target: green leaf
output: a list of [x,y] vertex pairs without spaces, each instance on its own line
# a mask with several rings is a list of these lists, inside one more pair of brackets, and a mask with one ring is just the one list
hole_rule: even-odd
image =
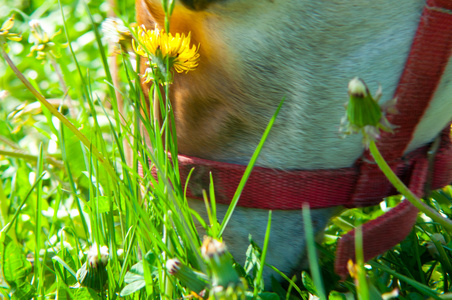
[[263,293],[259,293],[257,298],[259,299],[266,300],[279,300],[279,296],[275,293],[267,292],[261,292]]
[[452,210],[451,205],[452,201],[451,200],[443,191],[439,190],[437,191],[433,191],[431,195],[432,198],[439,204],[440,204],[442,210],[447,214],[452,214]]
[[32,271],[32,266],[23,253],[22,248],[8,236],[6,236],[3,242],[0,246],[0,261],[5,281],[12,287],[20,286],[25,279]]
[[18,286],[13,289],[12,290],[12,299],[15,300],[28,300],[34,297],[36,292],[36,288],[34,286],[27,282],[21,282]]
[[102,299],[94,290],[90,288],[83,287],[81,288],[77,288],[77,290],[75,294],[75,299],[80,300],[98,300]]
[[[76,279],[76,274],[74,270],[77,268],[74,260],[72,256],[66,248],[61,249],[56,256],[52,258],[54,265],[54,267],[60,277],[68,286],[76,284],[77,280]],[[67,276],[70,274],[71,276]],[[68,273],[65,272],[70,272]]]
[[146,283],[145,282],[144,277],[142,278],[144,279],[135,281],[127,285],[121,290],[120,295],[122,297],[128,296],[129,295],[140,290],[145,287]]
[[411,293],[407,295],[406,299],[409,300],[422,300],[426,298],[420,294],[416,293]]
[[[80,177],[81,173],[86,170],[84,155],[81,143],[79,139],[75,134],[65,127],[61,127],[63,131],[64,135],[64,145],[66,153],[72,174],[74,178]],[[80,130],[83,134],[89,137],[90,133],[89,128],[84,128]]]
[[254,277],[260,268],[260,260],[262,251],[258,245],[253,241],[251,236],[249,236],[250,245],[247,249],[246,254],[246,258],[244,268],[246,272],[249,276],[252,269]]
[[302,282],[304,286],[308,291],[309,293],[317,296],[317,292],[318,293],[313,281],[310,276],[306,271],[303,271],[302,274]]
[[[110,211],[110,197],[106,196],[97,196],[99,197],[94,197],[93,200],[94,201],[97,203],[97,213],[106,213]],[[89,214],[93,213],[92,212],[90,206],[86,205],[83,207],[83,211]],[[113,210],[116,210],[117,208],[115,204],[113,202],[112,204],[113,206]]]
[[[146,282],[145,281],[143,266],[143,261],[139,261],[139,262],[132,266],[132,268],[125,274],[124,280],[127,284],[123,289],[120,294],[122,296],[126,296],[131,294],[145,287]],[[152,276],[157,276],[157,269],[152,265],[156,259],[155,254],[150,251],[145,255],[145,260],[150,263],[152,272]]]
[[133,265],[131,269],[126,274],[124,278],[124,280],[126,283],[130,283],[134,282],[138,280],[144,280],[143,262],[141,261],[134,265]]
[[144,276],[143,265],[143,261],[139,261],[139,262],[132,266],[132,268],[126,274],[124,278],[124,282],[129,283],[123,289],[120,294],[122,297],[125,296],[129,295],[145,287],[146,282],[145,281]]
[[152,251],[148,251],[145,256],[145,259],[150,266],[154,266],[155,261],[157,257],[156,256],[154,252]]
[[346,300],[347,298],[347,296],[343,294],[336,291],[333,291],[329,294],[328,299],[329,300]]
[[277,293],[265,292],[258,293],[257,297],[254,298],[253,296],[253,292],[249,291],[246,291],[245,293],[246,299],[250,299],[265,300],[280,300],[280,298]]

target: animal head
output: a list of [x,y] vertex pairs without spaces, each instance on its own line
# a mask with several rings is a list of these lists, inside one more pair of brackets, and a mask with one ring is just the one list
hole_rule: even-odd
[[[176,74],[171,90],[171,97],[175,110],[180,153],[220,161],[246,164],[255,148],[265,127],[280,101],[285,97],[285,103],[258,163],[263,166],[290,169],[336,168],[350,166],[364,151],[358,136],[342,140],[337,132],[347,95],[347,82],[356,75],[364,78],[373,93],[380,83],[384,88],[382,102],[392,98],[405,63],[424,3],[423,0],[381,1],[325,1],[321,2],[269,0],[177,1],[170,22],[170,32],[191,33],[193,44],[198,45],[201,57],[198,69],[187,74]],[[148,28],[164,27],[164,13],[160,0],[137,0],[137,20]],[[446,124],[446,119],[437,128],[436,133]],[[429,141],[426,137],[415,146]]]
[[[319,1],[297,0],[179,0],[170,19],[170,32],[191,33],[192,43],[200,46],[199,52],[201,56],[198,69],[186,74],[175,74],[170,94],[175,113],[179,152],[186,155],[212,160],[246,165],[254,150],[268,122],[283,98],[285,102],[261,153],[257,164],[268,168],[305,170],[346,168],[352,166],[362,154],[364,149],[360,135],[341,140],[338,130],[347,96],[347,83],[357,75],[367,82],[373,94],[380,84],[383,88],[381,103],[393,98],[407,60],[425,4],[425,0],[379,0],[370,2],[365,0],[325,0]],[[302,218],[299,211],[276,210],[273,215],[275,219],[270,245],[275,245],[268,259],[286,274],[296,270],[305,260]],[[406,148],[405,153],[431,142],[452,119],[451,96],[452,66],[449,62],[430,102]],[[252,208],[237,207],[224,235],[239,262],[245,251],[248,232],[262,242],[267,219],[266,211]],[[164,14],[160,0],[137,0],[137,20],[148,28],[164,28]],[[334,208],[312,210],[318,233],[334,212]],[[218,205],[220,219],[227,210],[227,205]],[[203,204],[195,201],[190,205],[201,212]],[[414,88],[417,82],[403,83]]]

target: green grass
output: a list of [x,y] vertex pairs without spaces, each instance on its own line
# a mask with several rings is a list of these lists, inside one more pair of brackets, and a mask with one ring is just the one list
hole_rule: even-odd
[[[261,275],[267,244],[261,249],[252,243],[250,247],[250,261],[256,268],[247,274],[241,266],[232,262],[228,254],[218,253],[221,262],[220,267],[200,253],[202,242],[197,232],[181,186],[175,160],[169,161],[165,149],[175,154],[177,146],[170,106],[165,105],[166,95],[160,95],[161,108],[165,108],[161,125],[154,120],[152,110],[149,115],[138,113],[146,107],[135,70],[138,63],[125,52],[118,56],[120,86],[115,87],[108,63],[109,54],[105,41],[100,37],[99,24],[105,19],[108,7],[107,3],[74,1],[38,1],[7,3],[0,1],[0,22],[15,14],[17,20],[11,32],[22,32],[22,42],[9,42],[9,56],[30,85],[28,90],[4,59],[0,60],[0,90],[6,90],[10,94],[0,100],[0,292],[5,299],[54,299],[126,298],[131,299],[179,299],[204,285],[208,290],[204,298],[231,299],[235,297],[270,299],[307,299],[315,295],[323,299],[352,299],[369,295],[370,299],[398,290],[398,299],[448,298],[451,287],[451,241],[449,232],[423,215],[419,216],[416,226],[408,238],[391,250],[369,262],[357,265],[367,276],[365,285],[362,278],[358,294],[354,279],[339,281],[332,268],[337,239],[345,232],[382,214],[384,210],[399,203],[400,197],[387,198],[380,207],[347,210],[327,226],[324,242],[319,245],[309,242],[311,251],[317,246],[318,258],[312,273],[306,272],[287,279],[289,284],[274,284],[272,293],[263,291]],[[60,56],[48,56],[42,60],[27,56],[31,50],[29,22],[38,18],[50,35],[61,30],[55,38],[56,45],[70,44],[59,50]],[[451,217],[452,188],[434,191],[426,203],[446,216]],[[108,263],[92,270],[86,264],[89,247],[94,245],[90,255],[100,254],[101,246],[108,246]],[[214,200],[210,205],[211,216],[208,231],[215,238],[227,227],[227,221],[216,220]],[[167,261],[176,257],[194,281],[188,280],[180,274],[170,275],[166,267]],[[119,1],[117,14],[130,23],[134,20],[133,11],[134,1]],[[216,278],[217,268],[228,272],[230,289],[219,290],[211,287],[224,278]],[[153,165],[159,170],[157,181],[150,175]],[[133,149],[131,156],[126,155],[125,145]],[[136,171],[140,163],[143,167],[143,177]],[[212,201],[214,185],[206,194]],[[123,98],[124,106],[118,106],[117,97]],[[152,149],[145,144],[144,136],[149,138]]]

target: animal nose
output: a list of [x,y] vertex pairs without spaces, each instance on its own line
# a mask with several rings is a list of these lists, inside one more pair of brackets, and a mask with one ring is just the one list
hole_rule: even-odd
[[198,11],[206,9],[209,4],[219,0],[181,0],[182,4],[189,9]]

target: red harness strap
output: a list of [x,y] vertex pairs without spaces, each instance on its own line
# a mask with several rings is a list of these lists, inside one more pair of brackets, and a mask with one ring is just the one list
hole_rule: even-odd
[[[378,147],[387,161],[393,162],[393,167],[398,168],[397,158],[402,156],[412,138],[416,128],[433,98],[447,64],[452,54],[452,0],[428,0],[424,8],[416,34],[410,51],[406,65],[395,94],[398,99],[397,106],[400,114],[389,116],[389,121],[399,127],[394,135],[384,133],[378,143]],[[410,203],[405,200],[391,211],[363,226],[363,241],[364,259],[368,260],[397,244],[408,235],[416,220],[418,210]],[[361,195],[368,194],[369,190],[377,192],[381,189],[388,189],[384,176],[376,166],[368,164],[361,168],[361,174],[355,193],[355,203],[368,200]],[[335,269],[337,273],[344,278],[348,273],[346,267],[348,259],[354,259],[355,255],[354,246],[354,230],[342,237],[337,248]],[[420,156],[414,165],[407,183],[411,190],[418,196],[423,196],[424,185],[428,175],[428,160]],[[439,168],[443,168],[445,163],[450,166],[452,158],[449,152],[440,164],[434,168],[436,178],[446,177],[450,181],[451,168],[446,173],[440,172]],[[446,139],[450,136],[450,131],[447,127],[445,131]],[[367,158],[372,159],[368,152]],[[443,145],[443,150],[448,146]]]
[[[402,157],[419,121],[428,107],[451,55],[452,43],[452,0],[427,0],[407,62],[396,92],[400,114],[390,117],[390,122],[399,126],[395,135],[385,134],[379,143],[379,148],[395,172],[417,195],[422,196],[424,184],[427,177],[427,156],[428,146],[422,147]],[[240,197],[239,206],[265,209],[282,210],[301,209],[303,203],[308,202],[311,208],[322,208],[341,205],[349,207],[366,206],[378,204],[383,198],[397,193],[375,164],[370,162],[372,158],[367,152],[364,159],[357,161],[353,167],[329,170],[306,170],[286,171],[255,167]],[[217,203],[229,204],[247,166],[212,161],[179,155],[179,165],[182,185],[193,168],[186,196],[202,199],[202,189],[208,190],[211,172],[214,179]],[[409,233],[416,219],[417,211],[410,203],[404,201],[386,214],[364,225],[363,232],[365,260],[370,259],[397,244]],[[443,131],[440,146],[434,160],[434,171],[431,188],[440,188],[452,182],[452,146],[449,127]],[[346,264],[349,259],[354,259],[354,231],[344,236],[339,243],[336,261],[336,272],[343,277],[347,274]]]
[[[366,206],[378,204],[385,197],[397,194],[397,192],[381,173],[377,166],[361,159],[352,167],[348,168],[325,170],[305,170],[287,171],[258,167],[254,168],[240,197],[238,205],[244,207],[278,210],[292,210],[301,209],[303,203],[308,203],[311,208],[323,208],[342,205],[349,207]],[[187,196],[191,198],[202,199],[202,190],[209,190],[210,173],[214,179],[216,203],[229,204],[245,171],[246,166],[208,160],[180,155],[178,157],[181,180],[183,187],[189,174],[193,170],[187,190]],[[452,182],[452,144],[448,133],[445,129],[442,135],[442,141],[434,162],[434,173],[432,183],[432,189],[440,188]],[[426,159],[428,147],[422,147],[401,158],[390,162],[399,177],[408,185],[410,176],[417,161]],[[367,192],[362,186],[368,186]],[[356,187],[359,181],[360,186]]]

